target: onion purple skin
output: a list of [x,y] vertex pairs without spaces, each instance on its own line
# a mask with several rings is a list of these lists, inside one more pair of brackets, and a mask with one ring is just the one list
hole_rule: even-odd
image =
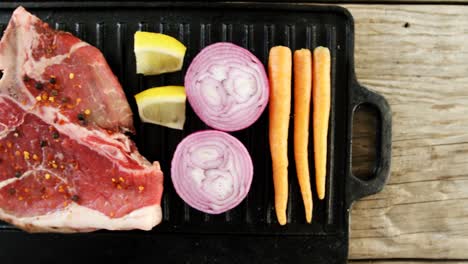
[[[249,153],[243,144],[236,138],[224,132],[213,130],[205,130],[190,134],[179,143],[174,154],[171,164],[171,176],[173,184],[177,194],[191,207],[203,212],[210,214],[221,214],[234,208],[240,204],[246,197],[250,189],[253,176],[253,164]],[[243,170],[240,176],[238,174],[236,179],[240,179],[237,184],[238,188],[233,190],[232,193],[240,193],[240,196],[227,197],[228,204],[215,204],[216,200],[211,200],[207,197],[213,197],[213,195],[203,190],[205,188],[197,188],[193,175],[189,175],[188,164],[193,165],[199,161],[184,160],[184,157],[191,156],[194,151],[190,154],[187,147],[193,146],[193,144],[207,141],[208,143],[210,139],[226,139],[230,146],[230,150],[234,150],[230,154],[236,155],[234,163],[240,166]],[[227,163],[231,162],[227,157],[223,156],[222,162]],[[208,175],[205,179],[210,183]],[[210,206],[206,206],[207,202]]]
[[[220,42],[210,45],[201,50],[193,60],[190,65],[185,76],[184,86],[186,90],[187,98],[197,116],[208,126],[215,129],[228,132],[232,132],[246,129],[256,122],[264,111],[269,101],[269,81],[264,66],[256,56],[246,49],[229,42]],[[198,81],[197,77],[208,71],[217,57],[222,57],[224,58],[219,65],[227,66],[232,65],[225,61],[233,59],[240,60],[245,63],[250,63],[256,66],[254,68],[246,66],[243,68],[248,68],[249,73],[254,73],[253,76],[256,81],[257,87],[261,94],[256,104],[248,105],[248,109],[244,107],[241,109],[247,109],[245,115],[241,115],[233,118],[227,117],[221,122],[211,120],[214,118],[218,119],[218,116],[209,114],[210,111],[220,113],[206,104],[202,104],[205,100],[195,86]],[[252,112],[254,115],[248,117]]]

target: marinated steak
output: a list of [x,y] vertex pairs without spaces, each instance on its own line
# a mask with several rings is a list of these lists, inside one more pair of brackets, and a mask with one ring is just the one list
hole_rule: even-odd
[[0,219],[11,223],[27,231],[84,232],[100,229],[118,230],[137,229],[149,230],[161,221],[161,201],[163,176],[157,161],[152,164],[139,154],[134,144],[123,132],[134,131],[131,111],[122,88],[99,50],[68,33],[54,30],[20,6],[14,13],[0,43],[0,69],[3,73],[0,83]]

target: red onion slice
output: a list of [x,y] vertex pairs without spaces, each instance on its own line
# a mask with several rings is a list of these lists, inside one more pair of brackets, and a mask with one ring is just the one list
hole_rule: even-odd
[[183,200],[192,207],[209,214],[219,214],[227,211],[235,207],[246,197],[251,185],[253,173],[253,167],[251,158],[247,150],[241,142],[232,136],[224,132],[211,130],[207,130],[191,134],[181,141],[177,147],[172,160],[171,169],[172,181],[176,191]]
[[225,42],[220,42],[206,47],[196,56],[190,65],[185,77],[185,87],[188,100],[197,115],[209,126],[216,129],[226,131],[236,131],[248,127],[258,119],[264,110],[269,100],[269,88],[268,79],[263,64],[251,53],[247,50],[234,44]]

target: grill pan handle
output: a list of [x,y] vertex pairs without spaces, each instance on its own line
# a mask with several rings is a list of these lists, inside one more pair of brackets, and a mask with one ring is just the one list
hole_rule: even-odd
[[350,107],[351,111],[350,128],[350,138],[349,142],[352,142],[352,136],[354,115],[359,106],[365,104],[369,105],[377,110],[377,120],[378,120],[376,149],[376,166],[373,175],[367,180],[363,180],[356,177],[352,172],[352,148],[350,144],[349,148],[350,152],[348,163],[349,182],[347,190],[347,205],[350,206],[352,202],[363,197],[376,193],[382,190],[389,177],[391,161],[391,138],[392,123],[390,106],[383,96],[382,96],[363,87],[355,79],[352,84],[351,101]]

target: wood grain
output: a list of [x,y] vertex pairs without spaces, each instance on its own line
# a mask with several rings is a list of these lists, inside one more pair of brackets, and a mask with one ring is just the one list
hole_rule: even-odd
[[[362,84],[386,97],[393,110],[393,144],[392,173],[389,183],[381,193],[357,202],[352,208],[350,239],[350,259],[418,258],[453,259],[468,259],[468,6],[384,5],[345,5],[355,17],[356,45],[356,72],[359,80]],[[354,149],[362,149],[360,156],[354,159],[358,167],[368,160],[368,153],[364,144]],[[356,137],[366,138],[366,125],[360,125]]]

